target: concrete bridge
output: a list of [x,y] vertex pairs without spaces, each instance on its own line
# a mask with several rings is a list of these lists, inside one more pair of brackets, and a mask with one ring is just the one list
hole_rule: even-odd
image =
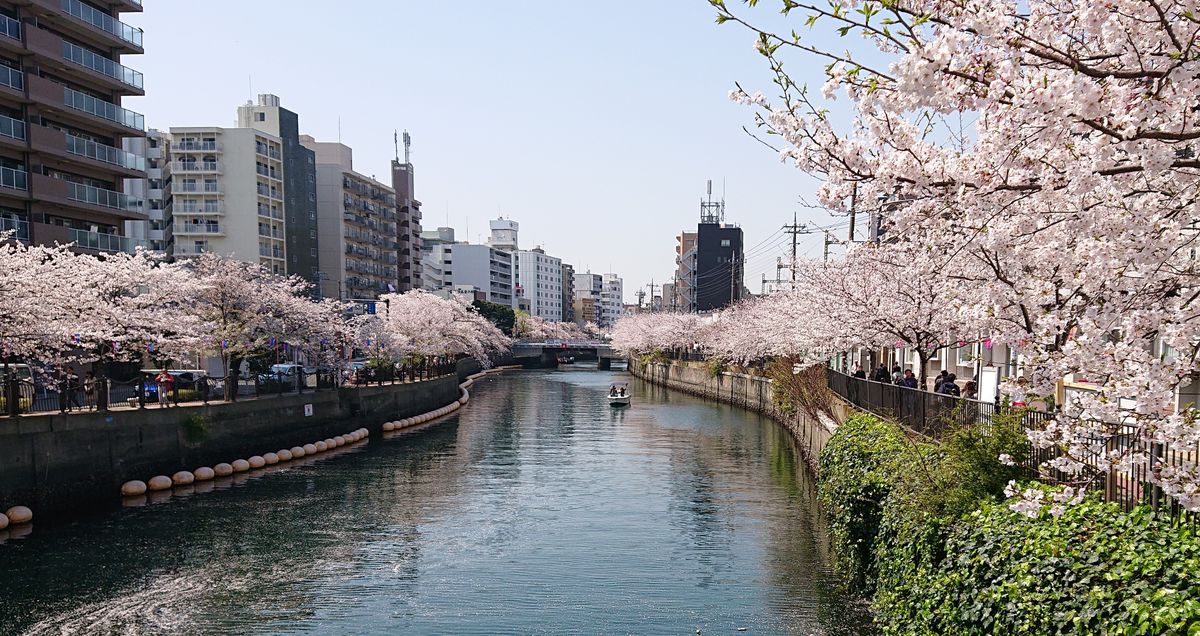
[[513,343],[512,354],[518,363],[541,366],[557,366],[559,356],[593,357],[597,359],[599,368],[603,370],[611,369],[612,359],[624,359],[608,343],[596,340],[518,340]]

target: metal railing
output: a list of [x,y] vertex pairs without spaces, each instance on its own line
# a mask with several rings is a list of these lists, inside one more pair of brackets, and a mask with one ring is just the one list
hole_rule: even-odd
[[24,73],[22,70],[13,68],[6,65],[0,65],[0,85],[4,85],[19,91],[24,90]]
[[72,135],[68,133],[64,133],[66,140],[66,149],[68,153],[127,168],[132,170],[145,171],[146,167],[145,158],[127,151]]
[[61,0],[61,9],[68,14],[92,25],[140,48],[143,44],[143,29],[133,27],[120,21],[115,18],[77,0]]
[[144,130],[145,126],[144,116],[135,112],[64,86],[64,105],[71,108],[135,129]]
[[0,114],[0,135],[14,139],[21,140],[26,140],[26,122],[6,116]]
[[20,190],[28,190],[28,176],[27,171],[4,167],[0,167],[0,186]]
[[150,242],[146,240],[130,238],[112,234],[93,232],[73,228],[68,230],[72,242],[80,247],[100,251],[129,253],[134,255],[139,247],[146,250],[151,248]]
[[138,89],[142,89],[144,81],[143,74],[127,67],[115,61],[67,41],[63,41],[63,55],[64,59]]
[[24,240],[29,240],[29,225],[28,221],[19,218],[15,218],[8,216],[0,216],[0,232],[12,231],[17,239]]
[[[826,368],[829,389],[858,408],[895,421],[912,430],[938,440],[949,431],[968,426],[990,426],[998,413],[1019,416],[1024,429],[1038,429],[1056,417],[1055,413],[995,404],[853,377]],[[1149,463],[1138,463],[1127,469],[1096,470],[1087,489],[1102,492],[1104,500],[1121,504],[1127,511],[1138,505],[1146,504],[1176,516],[1189,514],[1151,482],[1151,473],[1160,466],[1195,466],[1200,459],[1200,443],[1179,447],[1148,440],[1138,426],[1121,423],[1107,426],[1112,433],[1095,441],[1104,446],[1104,454],[1116,452],[1142,454],[1149,458]],[[1064,455],[1059,448],[1032,448],[1022,466],[1031,477],[1059,483],[1077,482],[1080,478],[1046,468],[1049,462]],[[1090,453],[1085,456],[1072,458],[1092,466],[1100,466],[1100,453]]]
[[74,201],[130,212],[141,212],[144,204],[141,199],[118,192],[72,182],[67,182],[68,190],[67,198]]
[[216,141],[181,141],[174,145],[172,149],[178,151],[217,151],[221,149]]

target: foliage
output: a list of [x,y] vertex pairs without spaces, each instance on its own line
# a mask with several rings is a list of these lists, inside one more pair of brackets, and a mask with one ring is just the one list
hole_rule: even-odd
[[713,378],[719,377],[726,369],[726,365],[722,360],[716,359],[711,359],[706,364],[706,370],[709,376]]
[[513,337],[516,321],[515,311],[509,307],[487,301],[475,300],[472,305],[476,311],[499,329],[507,336]]
[[839,427],[820,454],[818,496],[827,516],[832,543],[832,555],[835,568],[846,580],[851,589],[870,592],[874,582],[872,549],[883,512],[883,503],[895,485],[895,473],[906,451],[908,442],[899,428],[870,415],[859,414],[851,417]]
[[455,299],[445,299],[421,290],[416,290],[401,294],[387,294],[380,299],[389,309],[383,314],[369,314],[356,317],[350,323],[358,348],[373,360],[399,362],[412,355],[428,357],[463,355],[472,357],[484,364],[489,364],[491,354],[509,349],[511,340],[470,305]]
[[1200,586],[1195,585],[1195,573],[1200,570],[1200,537],[1194,524],[1175,522],[1144,507],[1126,513],[1115,504],[1088,500],[1056,517],[1045,512],[1032,521],[1002,505],[988,505],[951,527],[940,569],[919,573],[912,587],[926,600],[899,623],[895,614],[882,621],[894,634],[947,633],[980,634],[1193,634],[1200,630]]
[[180,424],[186,440],[191,443],[198,443],[207,439],[211,422],[207,416],[199,413],[193,413],[186,416]]
[[785,413],[793,413],[798,410],[815,420],[823,414],[834,418],[833,405],[833,396],[827,385],[826,369],[820,365],[811,365],[805,366],[796,358],[782,358],[771,361],[767,369],[767,374],[772,380],[773,393],[772,398],[776,407]]

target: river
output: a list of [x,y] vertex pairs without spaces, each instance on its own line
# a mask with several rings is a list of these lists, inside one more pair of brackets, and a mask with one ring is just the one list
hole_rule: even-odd
[[[791,438],[778,425],[752,413],[642,383],[624,374],[564,366],[561,370],[506,372],[477,381],[466,408],[421,430],[391,434],[296,465],[216,484],[215,489],[45,527],[0,543],[0,633],[460,634],[537,633],[666,634],[871,634],[863,606],[839,593],[828,565],[810,476]],[[631,381],[633,406],[612,410],[604,397],[612,379]]]

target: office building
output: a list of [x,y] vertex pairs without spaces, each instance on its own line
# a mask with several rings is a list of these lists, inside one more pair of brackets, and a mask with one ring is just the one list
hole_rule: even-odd
[[313,153],[315,159],[317,216],[319,269],[322,296],[343,299],[372,299],[386,293],[397,291],[400,279],[399,267],[396,196],[392,188],[354,170],[352,149],[338,142],[316,142],[312,137],[306,135],[299,138],[304,147]]
[[460,290],[471,286],[484,294],[487,301],[510,307],[514,307],[514,292],[513,255],[490,246],[454,242],[454,230],[450,228],[439,228],[435,231],[424,232],[422,237],[429,241],[423,244],[423,281],[425,288],[431,291]]
[[127,139],[145,137],[144,116],[122,107],[123,97],[144,95],[142,73],[121,64],[124,55],[143,53],[142,31],[120,21],[121,13],[142,11],[140,0],[111,0],[95,5],[73,0],[0,1],[0,229],[13,230],[21,240],[42,244],[74,242],[82,252],[132,251],[149,243],[124,235],[127,221],[148,221],[144,201],[124,190],[127,181],[146,179],[145,157],[125,150]]
[[734,304],[744,296],[744,275],[743,234],[741,228],[723,223],[702,223],[698,225],[695,275],[696,283],[693,292],[695,312],[708,312],[718,310]]
[[547,255],[540,246],[532,250],[519,250],[515,252],[518,285],[523,292],[523,298],[528,300],[528,311],[530,315],[553,321],[561,321],[563,314],[563,299],[562,263],[561,259]]
[[602,325],[610,327],[616,323],[624,313],[623,280],[614,273],[610,273],[602,275],[602,290],[600,300],[600,316]]

